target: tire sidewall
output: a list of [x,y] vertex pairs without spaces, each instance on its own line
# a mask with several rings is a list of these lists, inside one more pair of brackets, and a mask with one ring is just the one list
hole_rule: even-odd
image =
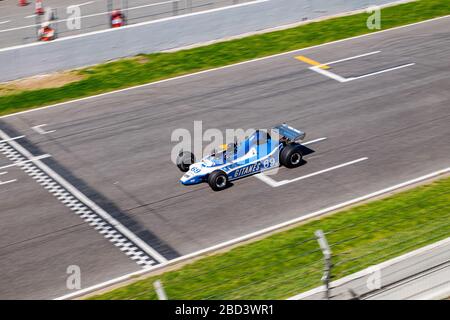
[[[228,177],[225,172],[224,172],[220,170],[215,170],[217,171],[213,171],[208,177],[208,183],[213,190],[215,191],[219,191],[224,189],[228,186],[229,180],[228,182]],[[220,179],[222,178],[224,179],[224,183],[222,185],[218,185],[218,180]]]
[[[280,154],[280,163],[284,166],[288,168],[294,168],[299,166],[302,164],[303,156],[302,152],[301,151],[301,146],[298,144],[287,144],[283,149]],[[293,162],[292,164],[292,158],[294,154],[298,153],[300,158],[298,162],[294,164]]]
[[189,169],[190,165],[194,163],[195,162],[194,155],[190,152],[184,151],[186,152],[181,152],[178,156],[176,162],[178,168],[183,172],[187,172]]

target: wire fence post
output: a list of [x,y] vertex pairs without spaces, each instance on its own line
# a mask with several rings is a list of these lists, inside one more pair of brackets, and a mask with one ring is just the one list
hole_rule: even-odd
[[35,15],[35,24],[36,26],[35,30],[36,36],[36,40],[40,41],[39,40],[39,31],[41,27],[42,21],[41,16],[39,15]]
[[323,253],[324,257],[324,273],[322,279],[321,279],[324,283],[326,289],[325,292],[325,297],[328,301],[330,298],[330,289],[331,270],[332,266],[331,257],[332,253],[327,241],[325,235],[322,230],[317,230],[315,233],[316,238]]
[[192,11],[192,0],[186,0],[186,6],[185,4],[187,12],[191,13]]
[[172,12],[173,16],[174,16],[178,15],[179,5],[179,0],[176,0],[172,2]]
[[54,34],[54,38],[55,40],[58,36],[58,19],[57,8],[53,9],[50,8],[49,10],[50,10],[48,18],[48,21],[51,23],[53,23]]
[[156,292],[159,299],[160,300],[168,300],[168,299],[162,284],[160,280],[158,280],[153,283],[153,287],[154,286]]
[[[122,4],[121,9],[124,16],[124,25],[128,25],[128,20],[129,12],[128,8],[129,8],[128,4],[128,0],[122,0]],[[126,15],[125,13],[126,11]]]
[[112,25],[111,20],[111,15],[113,8],[113,1],[111,0],[107,0],[107,15],[106,15],[108,20],[108,24],[111,28]]

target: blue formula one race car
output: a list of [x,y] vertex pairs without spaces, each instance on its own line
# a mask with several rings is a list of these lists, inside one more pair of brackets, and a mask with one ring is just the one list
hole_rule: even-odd
[[293,128],[285,124],[272,128],[272,136],[268,131],[258,130],[238,144],[237,142],[230,144],[218,152],[214,152],[210,155],[205,157],[199,162],[195,163],[194,155],[190,152],[185,151],[180,153],[177,158],[177,166],[182,172],[186,172],[179,181],[184,185],[191,185],[203,182],[207,182],[213,190],[218,191],[225,189],[231,181],[235,180],[271,169],[281,165],[290,168],[294,168],[300,166],[303,158],[302,147],[297,141],[304,139],[305,133],[299,130]]

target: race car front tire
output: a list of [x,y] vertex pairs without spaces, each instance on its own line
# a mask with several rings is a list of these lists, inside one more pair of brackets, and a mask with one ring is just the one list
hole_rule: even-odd
[[213,190],[216,191],[220,191],[224,189],[228,186],[228,177],[223,171],[219,170],[214,170],[208,177],[208,183]]
[[176,162],[178,168],[183,172],[187,172],[189,169],[190,165],[194,163],[195,162],[195,158],[193,154],[190,152],[184,151],[186,152],[181,152],[178,156]]
[[280,153],[280,163],[284,166],[288,168],[294,168],[300,166],[303,162],[303,158],[302,149],[300,145],[298,144],[289,144],[284,147]]

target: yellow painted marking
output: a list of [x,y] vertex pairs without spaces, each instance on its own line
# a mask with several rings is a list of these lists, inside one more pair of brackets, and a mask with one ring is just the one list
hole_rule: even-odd
[[307,63],[314,66],[317,66],[322,69],[329,69],[330,67],[326,65],[324,65],[316,61],[311,59],[304,56],[296,56],[295,58],[300,61]]

